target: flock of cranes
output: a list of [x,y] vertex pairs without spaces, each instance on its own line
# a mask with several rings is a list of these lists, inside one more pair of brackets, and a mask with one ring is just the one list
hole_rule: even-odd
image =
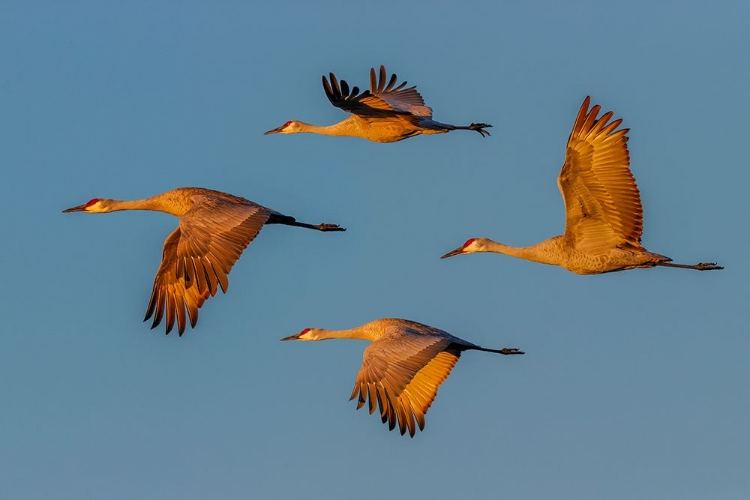
[[[574,122],[558,184],[566,206],[566,232],[530,247],[512,247],[484,238],[473,238],[441,258],[477,252],[494,252],[561,267],[578,274],[595,274],[639,268],[661,266],[702,270],[723,269],[715,263],[674,264],[669,257],[647,251],[640,243],[644,223],[639,191],[629,167],[627,128],[618,129],[622,122],[609,111],[600,117],[598,104],[589,109],[590,99],[586,97]],[[200,306],[220,289],[226,294],[231,268],[265,224],[280,224],[327,232],[346,231],[334,223],[308,224],[238,196],[203,188],[179,188],[145,199],[132,201],[97,198],[63,212],[105,213],[123,210],[147,210],[164,212],[179,217],[179,226],[166,238],[144,321],[153,318],[152,330],[166,317],[166,334],[176,325],[180,337],[189,323],[195,329]],[[329,339],[359,339],[373,342],[364,352],[363,361],[350,399],[357,398],[357,410],[367,404],[371,414],[378,409],[382,422],[413,437],[417,428],[424,430],[424,419],[441,383],[446,379],[463,351],[474,350],[510,355],[525,354],[516,348],[488,349],[459,338],[437,328],[402,319],[384,318],[345,331],[309,328],[281,340],[315,341]],[[395,142],[421,134],[435,134],[458,130],[474,130],[484,137],[491,126],[480,122],[461,127],[434,121],[430,110],[414,86],[398,85],[395,73],[389,80],[383,65],[378,72],[371,68],[369,90],[361,91],[332,75],[321,78],[329,102],[353,115],[332,126],[316,126],[293,120],[265,134],[305,132],[336,136],[354,136],[377,142]]]

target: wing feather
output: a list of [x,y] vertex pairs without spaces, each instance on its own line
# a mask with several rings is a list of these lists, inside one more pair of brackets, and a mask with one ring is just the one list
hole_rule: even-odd
[[271,213],[268,209],[250,202],[242,203],[204,195],[194,195],[194,206],[182,216],[178,228],[165,240],[161,265],[156,274],[151,296],[144,321],[153,317],[152,329],[158,326],[166,314],[166,333],[170,332],[176,323],[180,336],[184,333],[188,318],[192,327],[197,324],[198,310],[209,297],[215,295],[220,287],[224,293],[228,288],[228,274],[244,250],[259,232]]
[[381,64],[378,75],[373,67],[370,72],[370,89],[360,93],[358,88],[354,86],[350,92],[349,86],[345,80],[341,80],[340,85],[338,80],[333,73],[329,73],[330,84],[324,75],[322,78],[323,86],[328,99],[333,105],[351,113],[365,117],[380,117],[398,115],[409,115],[428,118],[432,118],[432,110],[424,104],[424,100],[414,86],[405,88],[407,82],[402,82],[398,87],[394,87],[397,81],[397,75],[393,74],[388,80],[385,67]]
[[448,376],[460,357],[460,348],[452,342],[454,338],[429,335],[405,327],[389,327],[392,333],[381,338],[366,349],[363,358],[363,364],[357,376],[351,398],[358,397],[357,410],[369,401],[370,414],[374,412],[375,406],[379,406],[381,419],[384,423],[388,421],[391,431],[397,424],[402,435],[408,431],[413,438],[417,427],[422,430],[425,424],[425,415],[434,400],[440,385]]
[[614,113],[608,112],[597,118],[601,106],[595,105],[589,110],[590,98],[587,97],[581,106],[568,141],[566,159],[558,178],[558,184],[564,200],[566,209],[566,236],[572,240],[578,249],[592,253],[603,252],[615,246],[639,248],[643,227],[643,215],[639,191],[629,167],[629,155],[627,147],[628,129],[616,130],[622,122],[622,118],[609,122]]

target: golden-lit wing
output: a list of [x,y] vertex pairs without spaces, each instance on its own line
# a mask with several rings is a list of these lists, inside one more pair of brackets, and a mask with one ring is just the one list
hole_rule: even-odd
[[210,289],[205,286],[202,290],[195,286],[187,286],[185,279],[177,277],[177,249],[181,234],[179,226],[165,241],[162,262],[157,272],[151,296],[144,321],[148,320],[153,315],[154,319],[152,329],[159,325],[165,313],[167,314],[166,329],[168,334],[171,330],[177,317],[178,331],[181,336],[186,326],[185,310],[186,310],[192,327],[196,326],[198,315],[198,310],[210,295]]
[[364,351],[363,364],[357,376],[351,398],[358,397],[357,409],[361,408],[369,399],[369,411],[371,415],[379,406],[382,423],[388,422],[390,431],[398,424],[401,435],[408,431],[413,438],[417,428],[424,430],[426,414],[435,397],[441,383],[447,378],[460,355],[460,350],[452,346],[451,339],[425,335],[405,327],[391,327],[387,336],[375,342]]
[[586,97],[580,109],[568,142],[565,162],[558,178],[558,184],[565,203],[566,213],[566,236],[574,241],[577,249],[591,253],[603,252],[617,246],[627,246],[638,248],[643,228],[643,215],[639,191],[629,167],[629,155],[627,147],[627,129],[616,130],[623,120],[618,119],[608,123],[614,113],[609,112],[596,119],[601,106],[596,105],[589,110],[590,97]]
[[259,232],[269,216],[269,210],[257,205],[236,203],[235,201],[197,194],[194,206],[181,217],[180,225],[165,241],[162,261],[155,278],[151,296],[144,321],[153,316],[152,328],[158,326],[166,312],[166,333],[171,332],[176,319],[179,335],[183,334],[188,318],[193,328],[197,322],[198,310],[207,298],[216,294],[219,286],[225,294],[228,287],[228,275],[243,251]]
[[366,117],[378,117],[407,114],[420,117],[431,118],[433,110],[424,104],[424,100],[414,86],[405,89],[407,82],[403,82],[396,87],[397,77],[394,73],[388,81],[386,70],[381,64],[378,78],[373,67],[370,73],[370,90],[360,92],[358,87],[350,88],[345,80],[338,81],[333,73],[329,73],[330,83],[323,75],[322,82],[327,96],[333,105],[351,113]]

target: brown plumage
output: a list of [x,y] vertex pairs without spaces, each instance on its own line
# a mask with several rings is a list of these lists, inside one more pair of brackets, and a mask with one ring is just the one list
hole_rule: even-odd
[[474,130],[483,136],[490,135],[486,129],[492,126],[482,123],[473,123],[467,126],[456,126],[432,120],[432,109],[424,104],[424,100],[414,86],[406,88],[405,81],[396,87],[397,77],[394,73],[388,80],[385,67],[380,65],[379,78],[373,67],[370,73],[370,89],[360,92],[358,87],[350,88],[345,80],[339,81],[333,73],[329,74],[330,81],[323,75],[322,82],[328,99],[335,106],[353,114],[350,117],[336,124],[322,127],[295,120],[289,121],[280,127],[267,131],[266,135],[277,133],[287,134],[304,132],[335,136],[352,136],[383,143],[396,142],[416,135],[445,133],[454,130]]
[[614,114],[610,111],[597,118],[601,106],[595,105],[589,110],[590,98],[587,97],[581,106],[568,141],[565,161],[558,178],[558,185],[564,200],[566,212],[565,233],[529,247],[513,247],[484,238],[471,238],[461,247],[446,254],[441,258],[477,252],[495,252],[546,264],[557,265],[577,274],[596,274],[638,268],[659,266],[706,270],[723,269],[714,263],[700,263],[695,265],[673,264],[669,257],[647,251],[640,243],[643,227],[643,211],[638,188],[630,170],[627,143],[629,129],[618,129],[623,119],[610,120]]
[[364,350],[362,366],[357,376],[350,400],[357,398],[357,410],[368,404],[370,415],[379,407],[382,423],[388,422],[390,431],[398,425],[401,435],[407,432],[413,437],[417,428],[424,430],[425,416],[435,397],[441,383],[447,378],[463,351],[474,350],[510,355],[525,353],[513,348],[495,350],[481,347],[433,327],[402,319],[384,318],[347,330],[330,330],[307,328],[298,334],[281,339],[311,341],[339,338],[349,338],[367,340],[373,343]]
[[228,274],[244,250],[257,235],[265,224],[281,224],[323,231],[345,231],[335,224],[309,225],[240,197],[217,191],[201,188],[179,188],[142,200],[91,199],[88,203],[68,209],[63,212],[105,213],[122,210],[149,210],[165,212],[180,217],[179,226],[167,237],[164,244],[161,264],[156,274],[144,322],[153,316],[152,328],[158,326],[166,313],[166,333],[170,333],[176,321],[180,337],[184,332],[188,320],[194,329],[198,320],[198,310],[210,296],[214,296],[220,287],[225,294],[228,288]]

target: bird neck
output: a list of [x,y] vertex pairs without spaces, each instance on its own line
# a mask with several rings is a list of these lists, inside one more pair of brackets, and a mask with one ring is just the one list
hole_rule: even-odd
[[319,329],[316,333],[316,340],[339,339],[356,339],[372,341],[377,339],[376,333],[365,326],[344,330],[331,330]]
[[355,136],[350,118],[342,121],[338,123],[326,126],[318,126],[299,121],[298,122],[299,127],[298,132],[303,133],[311,133],[330,136]]
[[137,210],[156,210],[152,205],[151,199],[133,200],[108,200],[106,204],[108,211]]
[[560,265],[563,260],[562,250],[559,245],[558,236],[531,246],[525,247],[518,247],[507,245],[497,242],[491,240],[487,240],[480,251],[498,253],[526,260],[544,264],[555,265]]
[[163,212],[178,216],[183,215],[189,207],[181,203],[175,203],[171,201],[165,192],[164,194],[144,199],[136,200],[107,200],[106,207],[108,212],[127,210],[146,210]]

